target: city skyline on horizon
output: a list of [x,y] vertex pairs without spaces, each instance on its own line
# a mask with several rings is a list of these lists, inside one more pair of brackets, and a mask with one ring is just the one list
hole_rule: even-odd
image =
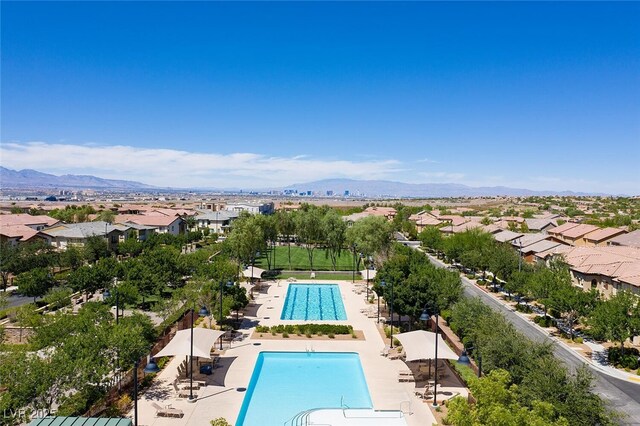
[[640,153],[640,29],[634,24],[640,17],[640,4],[565,3],[381,3],[295,3],[291,4],[231,3],[36,3],[2,2],[2,134],[0,150],[1,165],[15,170],[28,168],[54,174],[85,174],[176,187],[279,187],[329,178],[376,179],[413,183],[457,183],[468,185],[635,195],[640,181],[637,163]]

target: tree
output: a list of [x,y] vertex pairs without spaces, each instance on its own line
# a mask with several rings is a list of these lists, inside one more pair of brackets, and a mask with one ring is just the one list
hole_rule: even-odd
[[102,221],[110,224],[114,223],[115,215],[114,211],[110,210],[101,210],[101,211],[97,213],[96,219],[93,220],[96,221]]
[[0,244],[0,275],[2,278],[2,284],[4,291],[8,286],[9,280],[9,276],[16,273],[20,268],[20,254],[17,246],[15,246],[3,240]]
[[334,272],[337,268],[337,260],[343,250],[346,239],[346,224],[338,214],[333,210],[331,210],[326,213],[322,219],[322,233],[324,234],[326,247],[326,256],[330,258],[331,260]]
[[433,226],[426,226],[422,232],[418,236],[419,240],[421,241],[422,245],[436,252],[442,251],[443,245],[443,241],[442,234],[438,228]]
[[49,290],[45,295],[43,299],[45,303],[49,304],[54,309],[58,309],[67,306],[71,304],[71,300],[72,290],[67,287],[54,287]]
[[281,210],[276,213],[276,218],[277,230],[280,235],[286,240],[288,248],[288,253],[289,269],[291,269],[291,240],[295,233],[296,227],[296,221],[293,213],[285,210]]
[[84,245],[84,255],[86,260],[90,263],[94,263],[101,259],[109,256],[110,252],[108,246],[107,239],[101,236],[96,235],[88,238],[87,239]]
[[551,292],[549,300],[549,305],[561,315],[569,329],[570,337],[573,341],[574,327],[579,318],[586,316],[595,307],[597,299],[597,292],[593,290],[586,292],[579,288],[575,287],[569,283],[561,284],[560,286]]
[[621,350],[624,352],[624,344],[627,338],[640,334],[640,308],[638,304],[638,298],[630,292],[624,291],[619,291],[608,299],[598,304],[591,314],[588,320],[592,333],[599,338],[603,338],[613,342],[619,342]]
[[36,311],[37,307],[33,304],[26,304],[19,307],[16,312],[16,321],[20,327],[19,341],[22,342],[23,332],[24,328],[31,328],[36,326],[40,323],[41,315]]
[[568,426],[569,422],[563,417],[559,416],[551,403],[539,401],[533,401],[530,408],[519,403],[518,398],[518,387],[511,384],[511,378],[508,372],[504,370],[495,370],[480,379],[475,378],[468,382],[477,404],[471,406],[466,398],[457,397],[448,402],[447,424],[458,426],[488,425],[515,426]]
[[[275,245],[277,238],[277,225],[275,216],[260,215],[256,215],[254,219],[255,223],[260,227],[265,243],[266,247],[272,247],[272,254],[276,255],[275,254]],[[269,251],[265,253],[267,262],[267,266],[270,271],[272,268],[272,263],[275,264],[275,255],[272,261]]]
[[491,255],[490,268],[494,274],[494,278],[499,277],[505,281],[509,281],[513,272],[518,270],[519,261],[518,256],[510,246],[506,244],[499,243],[494,246],[494,249]]
[[81,250],[75,246],[68,246],[60,255],[60,260],[61,266],[68,267],[75,270],[82,266],[84,262],[84,258],[83,254]]
[[48,270],[44,268],[36,268],[30,271],[21,273],[16,280],[20,293],[26,296],[33,297],[35,302],[38,297],[42,297],[50,288],[54,286],[55,281]]
[[313,257],[315,248],[323,241],[322,216],[320,209],[314,206],[306,206],[308,207],[304,210],[299,211],[296,217],[296,233],[300,242],[303,244],[307,251],[310,267],[313,271]]
[[224,245],[231,251],[231,255],[238,261],[238,264],[254,264],[257,252],[264,250],[266,245],[263,233],[261,228],[254,217],[247,214],[240,216],[234,223],[231,231]]
[[369,216],[355,222],[351,227],[347,229],[346,236],[347,245],[351,248],[356,259],[359,268],[360,259],[356,256],[358,252],[362,253],[366,256],[371,256],[380,255],[385,258],[388,257],[389,252],[393,239],[393,230],[392,226],[384,217],[378,216]]

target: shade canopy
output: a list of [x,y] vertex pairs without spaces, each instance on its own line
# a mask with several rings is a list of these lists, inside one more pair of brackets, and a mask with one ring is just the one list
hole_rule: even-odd
[[[224,331],[201,328],[193,328],[193,355],[197,357],[210,358],[210,352],[212,347],[218,338],[224,334]],[[191,329],[186,329],[177,332],[171,341],[158,353],[153,356],[157,358],[164,356],[187,356],[191,355]]]
[[[435,359],[435,345],[436,333],[420,330],[398,334],[395,336],[402,344],[406,357],[406,361],[413,361],[420,360]],[[451,359],[458,360],[458,355],[452,350],[451,350],[442,337],[438,333],[438,359]]]
[[260,268],[254,267],[249,267],[244,270],[243,271],[242,273],[245,278],[256,278],[260,279],[265,270]]
[[[371,280],[375,279],[377,272],[377,270],[373,269],[367,271],[366,268],[365,270],[361,270],[360,273],[363,279],[366,279]],[[368,272],[368,276],[367,274]]]

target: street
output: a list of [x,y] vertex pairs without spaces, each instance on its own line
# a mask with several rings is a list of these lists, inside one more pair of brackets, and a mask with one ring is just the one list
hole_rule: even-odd
[[[601,397],[610,408],[624,415],[622,422],[627,425],[640,425],[640,385],[624,381],[599,372],[583,359],[581,355],[563,346],[554,342],[554,350],[555,356],[563,361],[570,369],[574,370],[581,366],[586,365],[594,376],[593,387],[593,392]],[[464,295],[471,297],[479,297],[482,301],[493,309],[501,313],[515,326],[517,330],[530,339],[539,342],[554,341],[535,325],[520,316],[495,299],[487,293],[476,286],[468,279],[461,275],[461,279],[464,286]],[[447,267],[444,263],[428,255],[431,262],[438,267]]]

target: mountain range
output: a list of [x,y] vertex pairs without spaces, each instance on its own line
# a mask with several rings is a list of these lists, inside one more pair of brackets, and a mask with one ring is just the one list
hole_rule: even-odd
[[4,189],[17,189],[21,188],[44,189],[62,189],[66,188],[73,189],[129,189],[133,190],[138,189],[154,189],[155,187],[134,181],[107,179],[97,177],[90,175],[70,175],[70,174],[58,176],[29,169],[17,171],[0,166],[0,187]]
[[[359,195],[373,197],[413,198],[462,197],[494,196],[575,195],[607,195],[605,194],[591,194],[568,191],[538,191],[500,186],[490,187],[473,187],[461,184],[447,183],[436,183],[414,184],[392,181],[378,180],[326,179],[317,181],[295,184],[280,188],[274,188],[258,190],[249,188],[242,190],[259,192],[274,191],[281,191],[294,189],[299,192],[306,191],[311,191],[318,194],[325,194],[330,190],[337,196],[342,196],[347,190],[353,196]],[[161,188],[134,181],[106,179],[90,175],[64,175],[58,176],[29,169],[17,171],[0,166],[0,189],[19,189],[23,188],[38,189],[92,189],[115,190],[171,190],[166,188]],[[240,190],[225,189],[230,192],[240,192]],[[216,192],[224,189],[215,189]],[[197,188],[202,191],[207,189]]]

